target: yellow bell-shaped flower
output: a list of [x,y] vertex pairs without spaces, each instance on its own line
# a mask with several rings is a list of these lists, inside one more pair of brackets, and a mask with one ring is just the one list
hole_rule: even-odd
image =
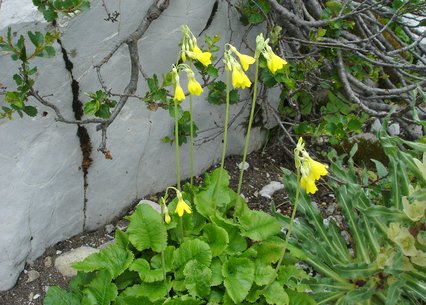
[[267,66],[273,75],[274,74],[279,70],[283,68],[287,63],[287,61],[278,56],[271,50],[269,51],[268,51]]
[[301,180],[300,181],[300,186],[304,189],[305,189],[308,194],[310,193],[312,194],[316,193],[318,189],[315,184],[315,180],[308,176],[302,176]]
[[176,206],[175,212],[177,213],[179,217],[181,217],[183,216],[185,212],[189,214],[193,213],[189,205],[183,200],[182,195],[178,190],[177,192],[178,202]]
[[231,46],[232,51],[237,55],[239,59],[241,64],[244,71],[247,71],[250,65],[254,63],[255,63],[255,58],[251,56],[244,54],[240,53],[235,47]]
[[171,220],[171,218],[169,214],[168,208],[166,207],[164,207],[164,219],[166,224],[170,224]]
[[251,86],[252,83],[251,82],[247,75],[242,71],[241,66],[237,65],[233,65],[232,76],[232,84],[234,88],[239,88],[244,89]]
[[310,176],[315,180],[321,179],[319,178],[322,176],[326,176],[328,173],[327,168],[329,167],[328,166],[321,163],[312,159],[313,158],[309,158],[307,161],[310,171]]
[[185,95],[183,90],[179,83],[176,83],[175,88],[174,96],[174,100],[178,101],[179,102],[185,99]]
[[193,75],[191,77],[189,73],[188,76],[188,90],[190,94],[199,96],[203,91],[203,89],[201,85],[197,81]]
[[192,49],[192,52],[188,52],[189,56],[194,59],[198,60],[200,62],[205,66],[207,66],[211,64],[212,63],[211,59],[212,55],[210,52],[205,52],[201,51],[197,45],[195,44]]

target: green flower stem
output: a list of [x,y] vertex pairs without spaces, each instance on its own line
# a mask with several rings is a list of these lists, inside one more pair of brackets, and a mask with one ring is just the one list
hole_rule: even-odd
[[255,78],[253,92],[253,96],[252,101],[251,110],[248,127],[247,131],[245,144],[243,156],[242,165],[240,172],[239,181],[237,190],[237,194],[240,195],[241,191],[244,172],[244,167],[246,160],[248,149],[250,137],[251,128],[253,120],[255,107],[256,106],[257,92],[258,79],[259,61],[258,57],[256,58],[255,67]]
[[[164,279],[164,283],[167,287],[166,269],[165,262],[164,250],[162,250],[161,253],[161,262],[163,274]],[[164,219],[165,211],[165,203],[163,198],[161,198],[160,201],[160,212],[162,221],[165,226],[166,224]]]
[[229,120],[229,96],[230,92],[229,87],[229,71],[226,69],[226,109],[224,127],[223,147],[222,150],[221,166],[221,170],[220,174],[221,174],[223,169],[224,169],[224,162],[226,153],[227,145],[228,122]]
[[[214,199],[217,191],[217,190],[222,178],[222,174],[224,170],[224,164],[227,146],[228,120],[229,122],[229,92],[230,94],[229,85],[230,81],[229,72],[226,68],[225,70],[226,80],[226,109],[225,113],[224,132],[223,143],[221,161],[219,176],[213,193],[213,197]],[[213,199],[214,205],[213,209],[216,210],[216,201],[214,200]]]
[[[193,186],[194,166],[194,160],[193,147],[194,139],[193,120],[193,101],[192,94],[190,94],[189,97],[189,102],[190,122],[190,183],[191,187]],[[192,61],[190,61],[190,68],[192,71]]]
[[180,180],[180,167],[179,148],[179,139],[178,120],[178,104],[176,100],[174,100],[174,106],[175,130],[175,147],[176,167],[176,174],[177,184],[177,188],[180,192],[181,189]]
[[299,201],[300,185],[299,187],[300,175],[300,168],[296,165],[297,171],[297,185],[296,190],[294,207],[291,216],[288,231],[287,229],[286,237],[283,250],[279,262],[277,263],[276,270],[278,273],[278,270],[281,265],[285,255],[288,245],[291,233],[292,233],[294,221]]
[[189,100],[190,120],[190,183],[191,187],[193,186],[194,166],[194,160],[193,147],[194,137],[193,132],[194,134],[193,127],[193,103],[192,94],[190,94],[189,96]]

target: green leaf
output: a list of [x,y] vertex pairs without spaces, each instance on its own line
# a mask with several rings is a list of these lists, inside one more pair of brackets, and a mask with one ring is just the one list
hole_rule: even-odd
[[268,287],[264,293],[265,298],[267,303],[269,304],[284,305],[288,305],[289,303],[289,297],[282,286],[279,283],[275,281]]
[[152,270],[149,263],[145,259],[141,258],[137,258],[139,259],[134,260],[130,266],[129,265],[129,270],[136,271],[139,275],[142,281],[150,283],[153,282],[164,280],[164,276],[163,271],[162,269],[156,269]]
[[289,305],[316,305],[317,303],[311,296],[306,293],[299,292],[291,290],[286,290],[286,292],[289,298]]
[[99,270],[106,270],[110,273],[112,278],[116,278],[130,265],[134,258],[133,253],[120,245],[115,243],[109,245],[105,248],[100,251],[89,256],[82,261],[75,263],[72,265],[74,269],[81,271],[89,272]]
[[200,263],[206,265],[204,266],[209,266],[211,262],[212,258],[212,253],[210,248],[208,244],[200,240],[194,239],[196,240],[190,240],[184,241],[181,245],[175,252],[175,257],[174,264],[177,269],[183,266],[191,260],[196,260]]
[[130,218],[130,223],[127,231],[129,235],[130,242],[140,251],[147,249],[151,249],[157,252],[160,252],[166,249],[167,243],[167,234],[165,225],[161,219],[161,215],[148,204],[139,204],[136,210]]
[[92,101],[85,103],[83,109],[85,114],[93,115],[94,114],[99,110],[100,105],[99,101],[93,100]]
[[141,305],[139,304],[149,305],[153,304],[148,298],[144,297],[139,297],[131,296],[123,297],[120,295],[116,300],[114,304],[115,305]]
[[213,257],[217,256],[223,253],[224,250],[226,249],[229,242],[229,238],[228,234],[226,230],[218,226],[213,223],[208,223],[210,224],[205,225],[203,229],[204,236],[211,249]]
[[239,216],[239,220],[242,228],[241,233],[244,236],[248,237],[253,240],[258,241],[266,240],[269,237],[277,234],[281,231],[281,226],[277,220],[272,216],[266,213],[261,211],[257,211],[246,209],[243,214]]
[[186,265],[183,271],[185,278],[184,282],[186,287],[188,291],[191,296],[196,297],[206,298],[210,294],[210,290],[212,275],[212,271],[205,265],[196,260],[190,260]]
[[256,250],[257,254],[256,258],[261,262],[266,265],[268,265],[272,263],[276,263],[281,257],[283,249],[284,243],[280,238],[276,238],[274,239],[273,239],[256,243],[251,247],[255,250]]
[[269,284],[272,280],[276,278],[277,274],[275,270],[272,266],[268,265],[266,265],[257,260],[256,259],[255,266],[255,276],[254,281],[257,285],[261,286]]
[[44,42],[44,37],[42,33],[41,32],[37,32],[33,33],[30,31],[28,32],[28,36],[35,47],[39,47],[38,46],[43,44]]
[[232,300],[237,304],[243,301],[248,294],[252,286],[254,279],[255,267],[254,263],[250,259],[246,258],[231,257],[223,266],[222,270],[222,274],[224,278],[224,285],[227,289],[227,293]]
[[112,301],[116,298],[118,293],[117,288],[114,283],[110,283],[112,279],[110,274],[107,270],[99,271],[95,278],[90,283],[87,288],[83,289],[83,296],[82,305],[110,305]]
[[161,282],[147,283],[138,284],[127,288],[120,294],[124,297],[128,297],[130,296],[137,297],[146,297],[152,302],[159,300],[163,300],[167,293],[168,289],[165,283],[162,280]]
[[51,286],[48,290],[46,295],[44,299],[44,305],[59,305],[57,304],[66,305],[79,305],[81,304],[79,298],[71,293],[68,292],[57,286]]
[[376,166],[376,170],[378,175],[379,180],[380,179],[388,175],[388,171],[384,165],[379,161],[374,159],[370,159],[375,165]]
[[38,109],[32,106],[25,106],[23,110],[27,115],[31,117],[35,117],[36,116],[38,111],[36,110]]
[[182,296],[178,297],[174,297],[176,298],[166,300],[163,304],[164,305],[198,305],[203,304],[203,301],[187,296]]
[[211,286],[217,286],[221,284],[222,284],[223,280],[222,271],[222,264],[219,258],[215,257],[217,258],[213,258],[210,268],[212,272],[211,282]]
[[215,208],[224,210],[230,202],[229,187],[229,177],[228,173],[224,170],[222,170],[222,175],[220,175],[221,168],[219,168],[214,170],[211,174],[206,173],[204,180],[205,180],[204,184],[200,192],[194,195],[194,202],[197,208],[197,211],[202,215],[207,218],[210,216],[214,215],[216,211]]

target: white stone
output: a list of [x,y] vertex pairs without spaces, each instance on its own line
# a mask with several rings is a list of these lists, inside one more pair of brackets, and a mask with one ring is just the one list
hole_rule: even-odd
[[55,259],[55,264],[54,262],[55,267],[63,276],[68,277],[72,277],[77,275],[77,271],[71,267],[72,264],[80,261],[84,259],[90,255],[94,253],[99,252],[99,250],[95,248],[84,246],[77,248],[65,253]]
[[244,171],[248,169],[250,165],[248,164],[250,163],[244,162],[244,166],[242,162],[238,164],[238,168],[241,170],[242,168]]
[[28,277],[26,282],[28,283],[32,282],[36,280],[40,277],[40,273],[38,271],[34,270],[29,270],[27,274]]
[[272,196],[275,192],[284,188],[284,185],[281,183],[277,181],[272,181],[267,185],[262,188],[259,193],[262,196],[269,199],[273,197]]
[[[86,126],[92,143],[92,163],[85,182],[81,168],[82,156],[76,126],[56,122],[54,113],[46,107],[38,107],[40,115],[45,110],[48,115],[0,122],[1,149],[0,154],[0,245],[0,291],[12,288],[25,264],[39,257],[47,247],[81,232],[102,227],[124,212],[136,200],[176,183],[174,147],[161,142],[162,137],[171,135],[174,123],[166,110],[149,111],[141,101],[131,98],[109,130],[107,143],[114,160],[106,160],[102,154],[96,151],[100,141],[100,134],[94,126]],[[107,3],[109,11],[118,10],[120,14],[118,23],[104,22],[105,12],[101,0],[93,0],[91,9],[70,20],[61,19],[61,40],[74,67],[73,74],[80,86],[79,98],[84,102],[89,99],[83,93],[99,90],[100,86],[93,65],[97,63],[120,41],[136,28],[152,1],[137,0],[111,1]],[[215,0],[182,1],[170,1],[170,5],[160,17],[152,23],[139,45],[142,68],[149,75],[166,73],[176,61],[181,24],[187,23],[196,35],[203,30]],[[217,162],[220,157],[225,106],[213,106],[206,103],[206,94],[194,100],[194,118],[199,128],[195,149],[195,174],[199,175]],[[66,118],[73,119],[70,76],[65,67],[59,44],[55,44],[57,55],[51,59],[36,58],[31,65],[38,65],[35,88],[63,112]],[[27,30],[44,32],[50,29],[33,6],[31,0],[0,0],[0,35],[4,36],[7,26],[13,26],[13,32],[26,35]],[[236,10],[228,10],[228,3],[220,1],[216,16],[205,34],[221,36],[220,47],[232,39],[238,47],[245,33]],[[127,48],[123,45],[102,70],[105,84],[115,92],[120,92],[127,84],[129,77],[129,61]],[[228,154],[241,154],[245,143],[243,122],[247,120],[249,108],[240,103],[232,106],[230,112],[231,125],[228,136]],[[10,60],[10,55],[0,51],[0,82],[10,90],[16,88],[11,76],[17,71],[17,63]],[[189,176],[189,145],[183,145],[180,150],[182,180]],[[258,129],[253,129],[249,151],[260,147],[264,134]],[[147,87],[141,76],[137,93],[143,96]],[[258,31],[252,29],[246,40],[253,41]],[[183,101],[182,107],[188,110],[188,101]],[[0,106],[3,106],[4,95],[0,95]],[[203,38],[199,37],[199,44],[203,45]],[[249,94],[247,89],[242,95]]]
[[150,200],[144,199],[142,200],[138,203],[138,205],[145,204],[149,205],[153,208],[158,212],[160,213],[161,212],[161,208],[159,204],[156,202]]
[[396,136],[400,134],[400,127],[399,123],[393,123],[389,125],[388,130],[389,134],[392,136]]

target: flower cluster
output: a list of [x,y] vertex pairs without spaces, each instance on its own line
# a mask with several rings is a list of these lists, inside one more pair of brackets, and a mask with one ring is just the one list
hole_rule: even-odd
[[[232,84],[234,88],[239,88],[244,89],[251,86],[252,83],[244,71],[247,71],[251,64],[255,63],[255,58],[248,55],[242,54],[233,46],[227,43],[226,48],[224,55],[224,60],[225,66],[228,71],[232,71]],[[234,53],[238,57],[240,62],[237,61],[233,55]]]
[[181,25],[181,31],[183,35],[182,43],[181,48],[181,58],[184,63],[188,57],[198,61],[206,67],[212,63],[211,59],[213,55],[209,52],[204,52],[198,47],[196,38],[195,37],[187,25]]
[[267,66],[271,73],[274,74],[279,70],[281,70],[287,63],[287,61],[276,55],[271,48],[268,43],[269,39],[265,40],[261,32],[257,37],[256,40],[256,52],[257,54],[261,54],[265,58],[267,62]]
[[180,79],[179,75],[183,70],[187,74],[188,82],[188,91],[190,94],[199,96],[203,91],[201,84],[195,79],[195,75],[193,71],[185,64],[181,64],[177,66],[173,66],[172,71],[172,77],[174,89],[174,100],[179,102],[185,99],[185,94],[180,84]]
[[328,174],[327,170],[328,166],[312,159],[307,152],[304,147],[303,139],[300,137],[298,143],[295,149],[295,156],[296,168],[300,169],[301,177],[299,182],[301,187],[308,193],[314,194],[318,190],[315,184],[316,180],[320,179],[320,177]]

